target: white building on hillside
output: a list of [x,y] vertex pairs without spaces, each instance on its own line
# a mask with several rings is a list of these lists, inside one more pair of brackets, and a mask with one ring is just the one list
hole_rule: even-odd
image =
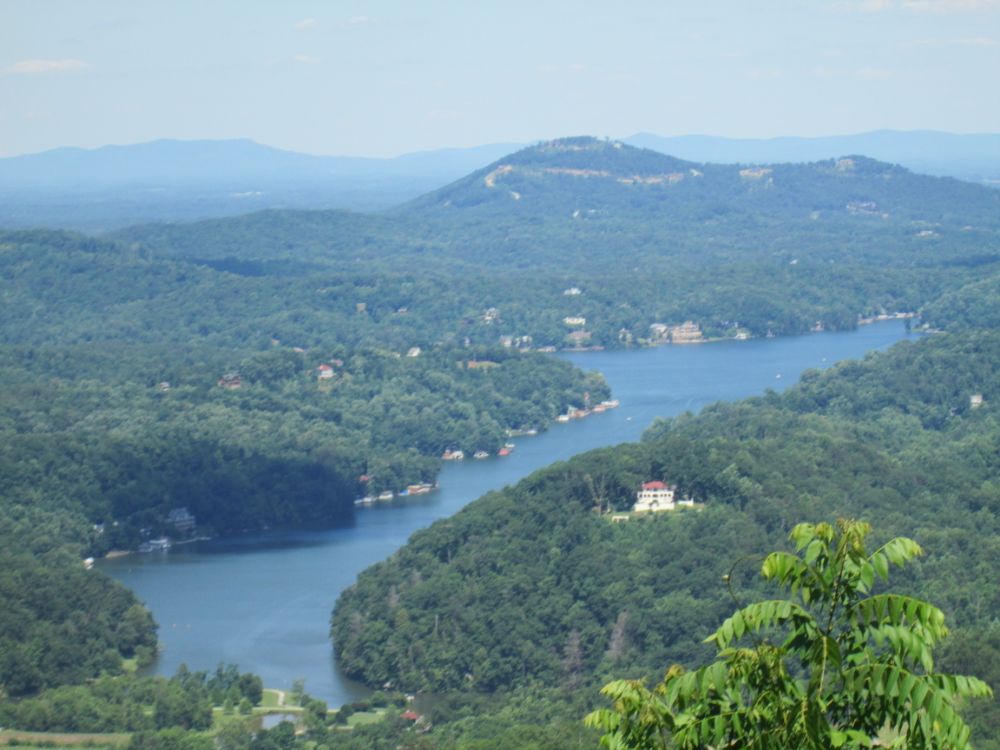
[[672,511],[679,506],[694,506],[693,500],[687,499],[675,500],[676,487],[660,481],[643,482],[640,490],[637,494],[637,499],[632,511],[638,513]]

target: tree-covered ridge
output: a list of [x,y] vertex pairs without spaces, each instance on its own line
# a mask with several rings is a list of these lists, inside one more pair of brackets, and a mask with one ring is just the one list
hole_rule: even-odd
[[[120,244],[67,233],[38,231],[0,234],[0,273],[5,285],[0,310],[0,548],[11,557],[2,574],[5,616],[0,624],[0,689],[11,696],[119,670],[123,658],[148,658],[155,646],[154,624],[132,595],[97,572],[82,570],[81,559],[116,549],[130,549],[160,535],[178,538],[287,524],[346,522],[357,497],[435,481],[444,449],[498,451],[510,429],[543,428],[559,413],[610,396],[603,380],[555,359],[502,346],[477,346],[445,337],[431,322],[455,314],[483,323],[480,303],[467,296],[459,310],[439,293],[445,282],[379,268],[314,278],[238,268],[239,273],[175,259],[160,259]],[[89,598],[69,616],[59,609],[82,591]],[[424,311],[408,316],[405,304],[427,299]],[[183,508],[194,517],[178,526],[170,514]],[[51,606],[32,597],[35,589],[48,592]],[[332,377],[319,379],[321,364]]]
[[1000,328],[1000,274],[989,274],[983,273],[975,280],[956,290],[951,291],[925,305],[921,311],[921,318],[931,326],[955,330],[987,328]]
[[[510,429],[541,429],[570,406],[583,406],[588,392],[596,402],[610,395],[600,376],[585,375],[563,361],[505,350],[445,349],[422,352],[419,357],[400,357],[384,351],[359,349],[336,359],[327,351],[298,352],[285,348],[246,354],[230,365],[240,373],[241,387],[235,391],[216,385],[224,370],[201,364],[195,351],[188,365],[173,359],[178,349],[141,347],[117,350],[115,363],[82,349],[56,350],[7,347],[3,377],[2,495],[5,506],[87,520],[87,537],[69,534],[63,539],[89,543],[93,552],[136,545],[145,536],[172,531],[166,518],[171,508],[188,507],[203,531],[223,533],[266,525],[339,520],[351,515],[355,497],[435,480],[442,451],[450,449],[498,451]],[[318,380],[315,366],[328,361],[334,377]],[[40,532],[54,544],[61,540],[45,525]],[[39,535],[29,530],[20,540],[21,549]],[[89,531],[89,524],[103,524],[99,532]]]
[[68,683],[79,683],[104,673],[120,671],[123,658],[136,658],[140,663],[151,658],[156,645],[155,626],[150,615],[123,586],[84,568],[79,559],[64,551],[50,553],[41,559],[18,551],[17,538],[4,535],[0,563],[0,684],[0,706],[3,698],[31,693],[42,688]]
[[[361,575],[356,586],[341,597],[334,612],[332,634],[341,663],[352,674],[375,684],[390,678],[407,687],[436,690],[492,690],[541,683],[571,687],[606,677],[653,675],[669,663],[695,664],[708,658],[702,640],[731,607],[722,576],[731,573],[739,596],[753,595],[748,571],[763,550],[781,545],[792,519],[864,516],[885,533],[921,537],[930,553],[902,586],[938,603],[960,628],[986,630],[1000,603],[1000,588],[988,572],[1000,548],[997,440],[1000,434],[995,405],[1000,397],[1000,333],[938,336],[837,367],[788,391],[660,423],[642,443],[589,453],[533,475],[516,486],[488,496],[415,536],[396,556]],[[663,478],[704,504],[704,509],[614,524],[594,508],[629,508],[640,482]],[[972,387],[985,396],[982,408],[968,408]]]
[[[475,209],[501,219],[505,215],[536,217],[560,211],[559,220],[582,219],[611,210],[636,215],[656,213],[659,222],[733,215],[820,219],[840,216],[873,217],[893,222],[980,223],[996,227],[1000,198],[994,191],[952,179],[917,175],[904,168],[856,155],[806,164],[727,165],[694,163],[619,142],[580,137],[544,142],[517,152],[409,204],[408,211]],[[562,214],[562,209],[576,204],[572,214]]]
[[[828,330],[853,328],[859,319],[886,312],[911,311],[1000,267],[1000,194],[980,186],[925,176],[859,156],[819,163],[758,166],[693,164],[621,144],[584,138],[551,142],[520,151],[395,211],[376,215],[330,212],[274,211],[184,225],[151,225],[124,230],[112,236],[135,258],[169,260],[204,276],[233,309],[252,299],[260,326],[237,323],[226,335],[213,329],[210,300],[195,305],[209,313],[202,320],[176,319],[168,302],[156,316],[140,302],[135,308],[146,324],[171,336],[262,336],[311,341],[333,328],[346,338],[396,347],[435,340],[495,344],[506,336],[533,346],[629,346],[652,339],[650,325],[696,321],[706,337],[802,333],[819,324]],[[565,323],[565,318],[585,320],[579,329]],[[488,321],[483,316],[491,308],[500,315]],[[562,296],[566,289],[581,289],[580,295]]]

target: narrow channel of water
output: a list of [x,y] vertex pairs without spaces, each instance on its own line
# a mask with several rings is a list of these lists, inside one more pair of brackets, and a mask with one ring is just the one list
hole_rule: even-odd
[[154,668],[158,674],[172,674],[182,662],[194,669],[210,669],[220,662],[231,662],[262,676],[267,686],[288,689],[295,678],[305,678],[307,692],[336,706],[365,695],[365,688],[344,678],[335,668],[327,625],[334,601],[362,570],[394,553],[413,532],[455,512],[484,493],[515,482],[535,470],[585,450],[638,439],[655,417],[676,415],[721,400],[730,401],[791,386],[806,368],[821,368],[886,347],[907,336],[903,321],[890,321],[848,332],[693,346],[564,355],[578,366],[603,372],[622,407],[569,424],[558,424],[537,437],[516,439],[517,449],[510,457],[446,464],[440,476],[439,492],[359,509],[352,526],[329,529],[272,531],[175,547],[168,553],[138,555],[98,562],[102,570],[132,588],[150,608],[160,625],[161,654]]

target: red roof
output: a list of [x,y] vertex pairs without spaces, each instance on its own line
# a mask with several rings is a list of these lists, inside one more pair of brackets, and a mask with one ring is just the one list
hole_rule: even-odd
[[660,490],[667,489],[667,485],[661,481],[653,481],[649,482],[643,483],[642,488],[644,490]]
[[326,364],[322,364],[315,368],[319,371],[332,371],[333,368],[330,365]]
[[401,714],[402,719],[403,718],[411,721],[415,721],[420,718],[420,715],[412,711],[409,710]]

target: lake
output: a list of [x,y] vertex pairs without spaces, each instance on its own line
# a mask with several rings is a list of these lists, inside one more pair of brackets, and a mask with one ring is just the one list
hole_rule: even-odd
[[328,636],[329,613],[338,594],[353,583],[360,571],[394,553],[415,531],[453,513],[486,492],[511,484],[537,469],[589,449],[636,440],[655,418],[694,411],[719,400],[731,401],[791,386],[806,368],[820,368],[884,348],[908,336],[903,321],[889,321],[842,333],[637,350],[560,355],[579,366],[604,373],[621,408],[553,427],[536,437],[516,439],[517,447],[511,457],[446,463],[440,475],[440,491],[361,508],[349,527],[270,531],[179,546],[170,551],[99,561],[100,569],[133,589],[150,608],[160,626],[161,653],[152,671],[171,675],[182,662],[194,669],[212,669],[221,661],[261,675],[266,686],[288,689],[295,678],[305,678],[307,692],[336,706],[364,696],[368,690],[338,674]]

